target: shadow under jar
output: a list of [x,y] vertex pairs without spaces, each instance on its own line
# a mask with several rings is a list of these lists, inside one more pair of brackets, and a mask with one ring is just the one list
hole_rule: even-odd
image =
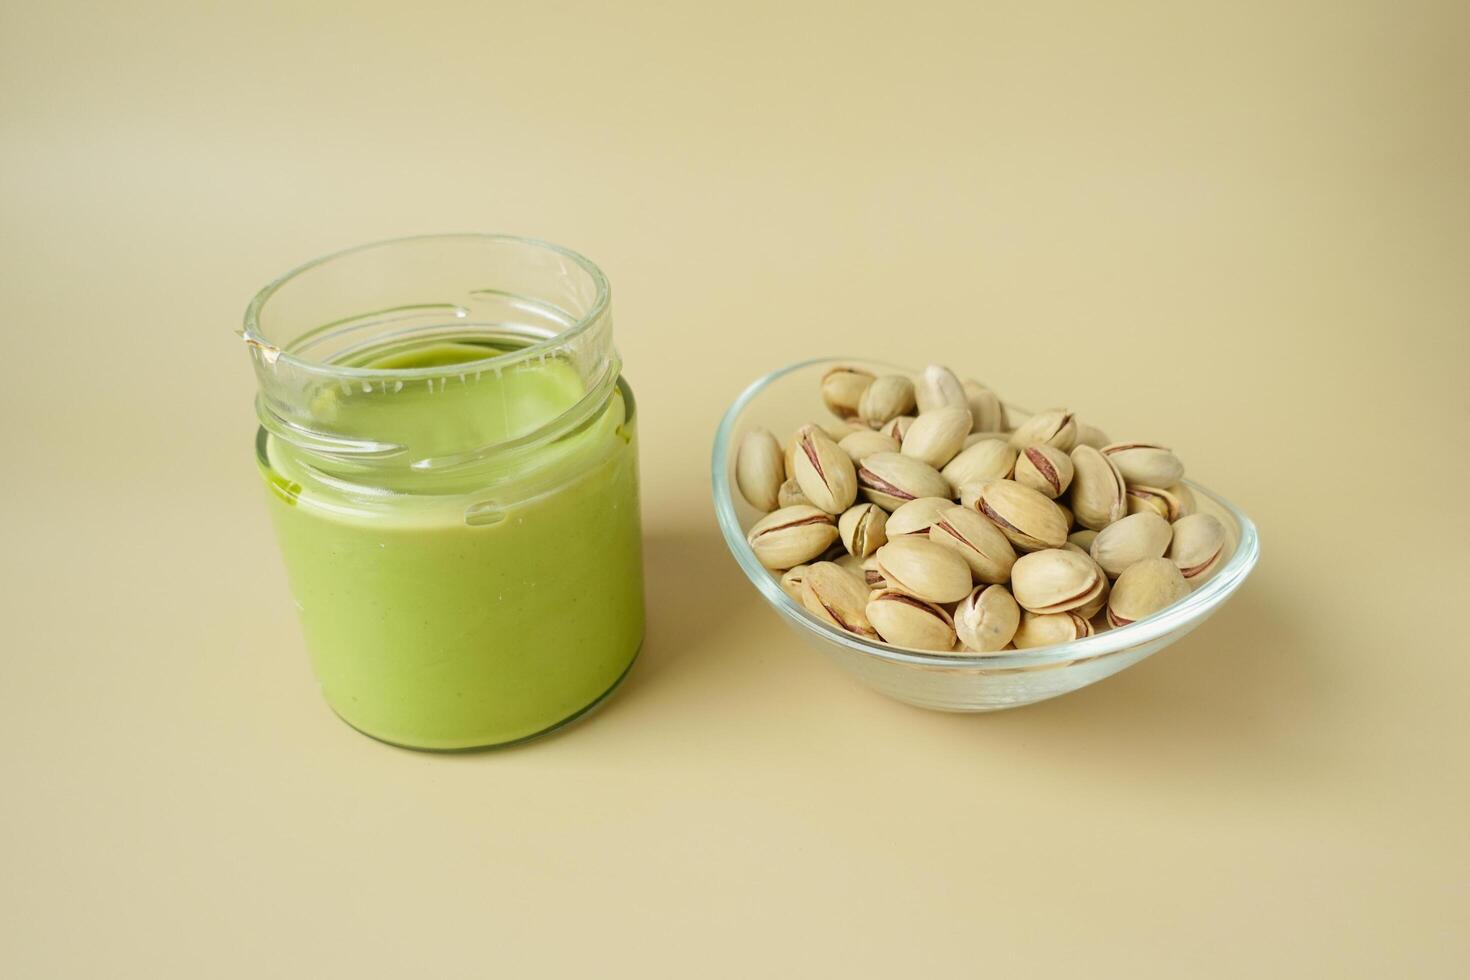
[[554,245],[503,236],[449,235],[388,241],[348,250],[301,267],[266,287],[248,307],[243,334],[259,377],[257,458],[312,664],[328,703],[348,724],[377,739],[412,748],[448,750],[505,745],[556,729],[601,702],[627,673],[643,642],[644,614],[634,403],[614,348],[606,279],[590,261]]

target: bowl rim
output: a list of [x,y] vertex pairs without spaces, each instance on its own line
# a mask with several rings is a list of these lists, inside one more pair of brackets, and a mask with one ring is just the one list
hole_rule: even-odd
[[728,467],[736,419],[762,391],[787,374],[824,364],[856,364],[889,367],[894,373],[915,374],[911,369],[861,357],[849,358],[822,357],[800,361],[764,374],[746,387],[725,412],[717,429],[711,456],[711,481],[717,521],[728,549],[759,593],[787,619],[825,640],[871,658],[912,666],[977,669],[992,673],[1060,666],[1102,658],[1134,648],[1188,626],[1214,610],[1239,587],[1259,560],[1260,546],[1256,526],[1247,515],[1221,495],[1188,479],[1182,481],[1195,492],[1209,498],[1237,523],[1240,539],[1233,554],[1209,580],[1179,602],[1143,620],[1102,633],[1050,647],[982,654],[946,654],[911,651],[837,632],[809,613],[780,587],[778,580],[756,558],[737,517]]

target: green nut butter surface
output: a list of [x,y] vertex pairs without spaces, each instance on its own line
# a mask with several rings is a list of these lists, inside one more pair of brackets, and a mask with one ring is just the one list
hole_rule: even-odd
[[[262,463],[272,514],[314,669],[331,707],[356,729],[389,742],[419,748],[456,749],[509,743],[554,728],[595,704],[618,683],[639,651],[644,625],[635,428],[630,394],[620,382],[603,408],[573,433],[491,462],[442,467],[376,466],[355,473],[321,473],[319,459],[273,436],[262,437]],[[357,366],[394,369],[476,363],[484,367],[446,381],[324,386],[314,397],[313,410],[330,415],[337,430],[360,428],[366,438],[414,447],[415,460],[514,438],[571,409],[585,392],[572,366],[553,358],[497,373],[483,345],[437,342],[377,356]]]

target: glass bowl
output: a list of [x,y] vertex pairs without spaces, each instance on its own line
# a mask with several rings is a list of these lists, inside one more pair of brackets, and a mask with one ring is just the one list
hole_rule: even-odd
[[[876,374],[917,372],[864,359],[815,359],[784,367],[756,380],[738,397],[720,422],[712,454],[713,498],[719,526],[732,555],[765,601],[806,641],[870,687],[896,699],[925,708],[964,712],[990,711],[1025,705],[1077,690],[1123,670],[1185,636],[1217,610],[1238,589],[1259,559],[1259,542],[1254,524],[1226,499],[1189,480],[1199,511],[1217,516],[1227,529],[1226,555],[1210,577],[1179,602],[1144,620],[1090,637],[1045,648],[989,654],[942,655],[904,650],[835,631],[808,613],[780,587],[777,577],[760,564],[746,541],[747,530],[761,515],[734,490],[734,471],[739,439],[750,428],[765,427],[784,441],[802,422],[823,420],[828,415],[820,402],[819,382],[825,371],[838,364],[858,366]],[[1007,404],[1013,426],[1028,413]]]

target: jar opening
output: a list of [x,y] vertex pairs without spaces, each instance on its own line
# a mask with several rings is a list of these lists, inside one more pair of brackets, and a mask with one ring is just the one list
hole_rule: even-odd
[[[543,356],[593,326],[607,311],[611,292],[601,269],[577,252],[543,241],[506,235],[463,233],[385,240],[342,250],[303,264],[264,287],[248,306],[241,335],[255,356],[272,366],[282,361],[298,369],[345,377],[370,376],[426,377],[479,360],[517,360]],[[414,346],[443,343],[479,345],[484,356],[458,359],[446,364],[409,363],[394,355]]]
[[397,239],[348,249],[299,267],[263,289],[248,306],[242,335],[252,355],[260,388],[257,407],[262,426],[274,437],[319,460],[415,470],[455,469],[478,464],[491,454],[539,444],[576,429],[608,402],[621,367],[613,345],[607,280],[596,266],[575,252],[540,241],[500,235],[462,234]]

